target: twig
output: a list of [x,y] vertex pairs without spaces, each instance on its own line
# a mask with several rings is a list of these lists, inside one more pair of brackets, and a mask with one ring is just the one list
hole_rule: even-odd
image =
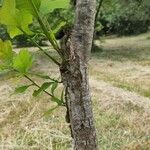
[[[29,80],[29,81],[33,83],[33,85],[34,85],[39,88],[41,87],[34,81],[29,77],[26,75],[23,76]],[[43,90],[46,94],[52,97],[54,97],[54,96],[45,90]]]
[[22,32],[28,37],[31,42],[35,44],[35,47],[36,45],[39,49],[40,50],[53,61],[56,65],[60,66],[60,64],[57,60],[47,53],[44,49],[39,46],[37,42],[32,39],[25,31],[20,28],[19,28],[21,32]]

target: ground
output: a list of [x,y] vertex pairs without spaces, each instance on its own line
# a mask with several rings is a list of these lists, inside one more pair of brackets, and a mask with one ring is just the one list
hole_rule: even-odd
[[[90,82],[92,94],[93,109],[94,113],[98,139],[98,143],[101,150],[150,150],[150,71],[150,34],[148,33],[137,36],[127,37],[112,37],[104,39],[102,42],[96,41],[96,44],[100,47],[92,55],[90,62]],[[43,116],[45,111],[55,106],[55,103],[51,102],[49,97],[43,93],[36,98],[32,97],[33,88],[32,88],[23,94],[13,95],[14,87],[28,83],[28,81],[12,74],[0,76],[0,149],[5,150],[72,150],[72,144],[68,125],[65,121],[64,117],[65,113],[65,108],[57,108],[50,116]],[[34,57],[39,59],[34,65],[33,70],[43,72],[50,75],[59,76],[58,71],[54,64],[47,59],[39,52],[35,51],[31,48]],[[40,84],[41,80],[34,77],[35,80]],[[50,52],[55,55],[53,51]]]

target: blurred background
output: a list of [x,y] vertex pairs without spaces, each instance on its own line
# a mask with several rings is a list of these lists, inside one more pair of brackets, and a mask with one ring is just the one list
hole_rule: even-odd
[[[96,25],[95,29],[96,39],[99,39],[103,37],[112,35],[119,36],[135,35],[149,31],[150,27],[150,1],[148,0],[97,0],[97,8],[98,12],[96,20]],[[48,21],[50,25],[56,34],[56,36],[58,39],[62,38],[64,29],[73,24],[73,10],[70,8],[69,10],[65,10],[61,9],[55,10],[54,12],[47,15]],[[28,41],[26,36],[25,35],[21,35],[16,37],[12,40],[14,44],[18,47],[23,46],[32,46],[32,43]],[[31,30],[32,30],[37,33],[36,35],[36,39],[40,45],[44,45],[46,43],[42,42],[46,39],[40,34],[41,32],[37,22],[35,20],[32,25],[30,25]],[[2,25],[0,25],[0,38],[4,40],[9,39],[10,41],[10,37],[7,33],[6,27]]]

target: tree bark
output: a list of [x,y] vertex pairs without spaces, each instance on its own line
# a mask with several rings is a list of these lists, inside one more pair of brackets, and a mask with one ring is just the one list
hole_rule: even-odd
[[64,57],[60,69],[62,80],[66,88],[66,96],[68,112],[69,117],[68,120],[70,122],[71,130],[72,135],[74,143],[74,150],[97,150],[96,132],[95,130],[91,102],[91,98],[89,86],[88,75],[88,57],[91,51],[92,42],[94,29],[94,25],[96,9],[96,0],[77,0],[75,8],[75,19],[74,28],[72,32],[69,40],[65,41],[65,46],[61,46],[64,53]]

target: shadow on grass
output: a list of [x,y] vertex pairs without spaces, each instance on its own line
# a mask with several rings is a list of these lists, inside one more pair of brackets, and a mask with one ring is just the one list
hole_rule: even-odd
[[91,53],[102,53],[103,51],[103,47],[100,47],[94,44],[91,51],[93,52]]
[[104,59],[108,59],[114,61],[129,61],[127,60],[134,61],[150,61],[150,52],[149,48],[145,48],[137,49],[128,48],[121,46],[123,47],[117,47],[114,49],[115,48],[106,49],[105,47],[101,47],[95,46],[92,52],[92,56],[95,58],[100,59],[100,58]]

